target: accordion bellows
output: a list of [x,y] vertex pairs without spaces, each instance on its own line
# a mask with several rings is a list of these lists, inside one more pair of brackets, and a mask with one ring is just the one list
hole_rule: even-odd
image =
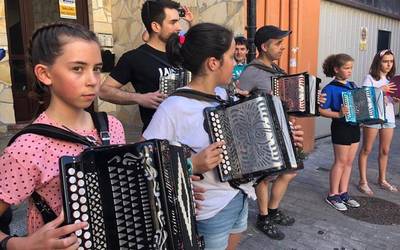
[[384,99],[384,95],[381,89],[372,87],[364,87],[362,88],[356,88],[356,89],[347,91],[342,93],[343,104],[348,107],[349,111],[345,116],[346,122],[354,123],[373,124],[381,124],[386,122],[386,116]]
[[65,214],[65,221],[69,224],[81,221],[87,221],[90,226],[76,232],[80,245],[79,249],[202,249],[196,230],[192,191],[186,167],[186,154],[181,146],[173,146],[163,140],[152,140],[128,145],[98,147],[86,149],[78,158],[66,156],[60,159],[60,172],[62,184],[63,200],[63,207]]
[[254,178],[264,176],[281,172],[285,170],[302,168],[302,163],[298,160],[292,138],[289,124],[281,102],[279,98],[270,95],[262,94],[254,94],[252,96],[229,105],[221,105],[216,107],[206,108],[204,111],[206,119],[206,129],[212,142],[224,140],[225,144],[223,147],[222,162],[218,167],[219,177],[222,182],[233,180],[239,180],[245,178]]
[[299,73],[301,74],[279,76],[277,77],[271,77],[271,83],[272,95],[280,97],[285,104],[287,109],[287,112],[292,115],[303,116],[315,116],[319,115],[318,106],[318,95],[319,85],[321,81],[320,79],[314,76],[310,75],[306,73]]
[[172,94],[176,89],[186,86],[191,80],[191,72],[188,71],[181,68],[174,70],[174,73],[168,74],[170,75],[160,77],[159,84],[159,89],[160,93],[168,95]]

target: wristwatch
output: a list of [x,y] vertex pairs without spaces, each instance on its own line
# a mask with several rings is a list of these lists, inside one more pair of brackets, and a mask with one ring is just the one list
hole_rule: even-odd
[[10,239],[17,236],[13,235],[9,235],[7,236],[1,241],[0,242],[0,250],[7,250],[7,244]]

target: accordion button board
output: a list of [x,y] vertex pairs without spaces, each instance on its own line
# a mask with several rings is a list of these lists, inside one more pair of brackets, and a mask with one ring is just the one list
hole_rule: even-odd
[[65,156],[60,159],[60,175],[62,184],[63,200],[63,206],[65,213],[65,221],[69,224],[84,221],[89,223],[87,227],[75,233],[79,242],[79,249],[202,249],[203,244],[197,234],[191,185],[189,179],[186,166],[187,151],[182,147],[169,145],[168,141],[152,140],[146,142],[128,145],[96,147],[87,149],[78,157],[71,157]]
[[159,82],[159,89],[160,93],[170,96],[176,89],[186,86],[191,80],[191,72],[188,71],[180,68],[179,69],[175,69],[174,72],[170,73],[170,74],[165,76],[161,76]]

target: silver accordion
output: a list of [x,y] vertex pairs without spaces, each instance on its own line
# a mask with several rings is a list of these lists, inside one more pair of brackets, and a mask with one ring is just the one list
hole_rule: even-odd
[[319,114],[318,93],[319,89],[320,79],[307,73],[300,73],[300,74],[277,76],[276,78],[275,76],[271,77],[271,83],[272,95],[279,96],[286,106],[287,110],[290,115],[301,116],[318,116]]
[[364,87],[362,88],[357,88],[352,90],[346,91],[342,93],[343,104],[348,107],[349,111],[345,116],[346,122],[354,123],[373,124],[381,124],[386,122],[386,112],[385,108],[384,95],[381,89],[372,87]]
[[280,173],[284,171],[295,170],[303,168],[303,164],[299,158],[293,142],[289,123],[281,101],[278,97],[261,93],[257,93],[231,104],[225,104],[204,109],[205,119],[205,127],[209,135],[210,141],[213,142],[224,140],[225,144],[223,147],[222,162],[218,167],[219,177],[222,182],[240,180],[252,178],[257,178]]
[[191,72],[186,70],[182,68],[178,68],[173,70],[175,71],[171,73],[170,74],[165,76],[161,76],[159,82],[159,89],[160,93],[168,95],[172,94],[176,89],[186,86],[191,80]]

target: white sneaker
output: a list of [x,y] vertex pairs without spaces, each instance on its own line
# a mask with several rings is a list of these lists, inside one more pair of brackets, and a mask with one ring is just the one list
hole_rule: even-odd
[[357,208],[360,207],[360,204],[355,200],[349,196],[347,192],[344,193],[340,195],[340,199],[348,206],[353,208]]
[[330,205],[337,210],[342,211],[347,211],[347,207],[346,206],[340,197],[340,195],[332,195],[334,196],[329,196],[324,200]]

